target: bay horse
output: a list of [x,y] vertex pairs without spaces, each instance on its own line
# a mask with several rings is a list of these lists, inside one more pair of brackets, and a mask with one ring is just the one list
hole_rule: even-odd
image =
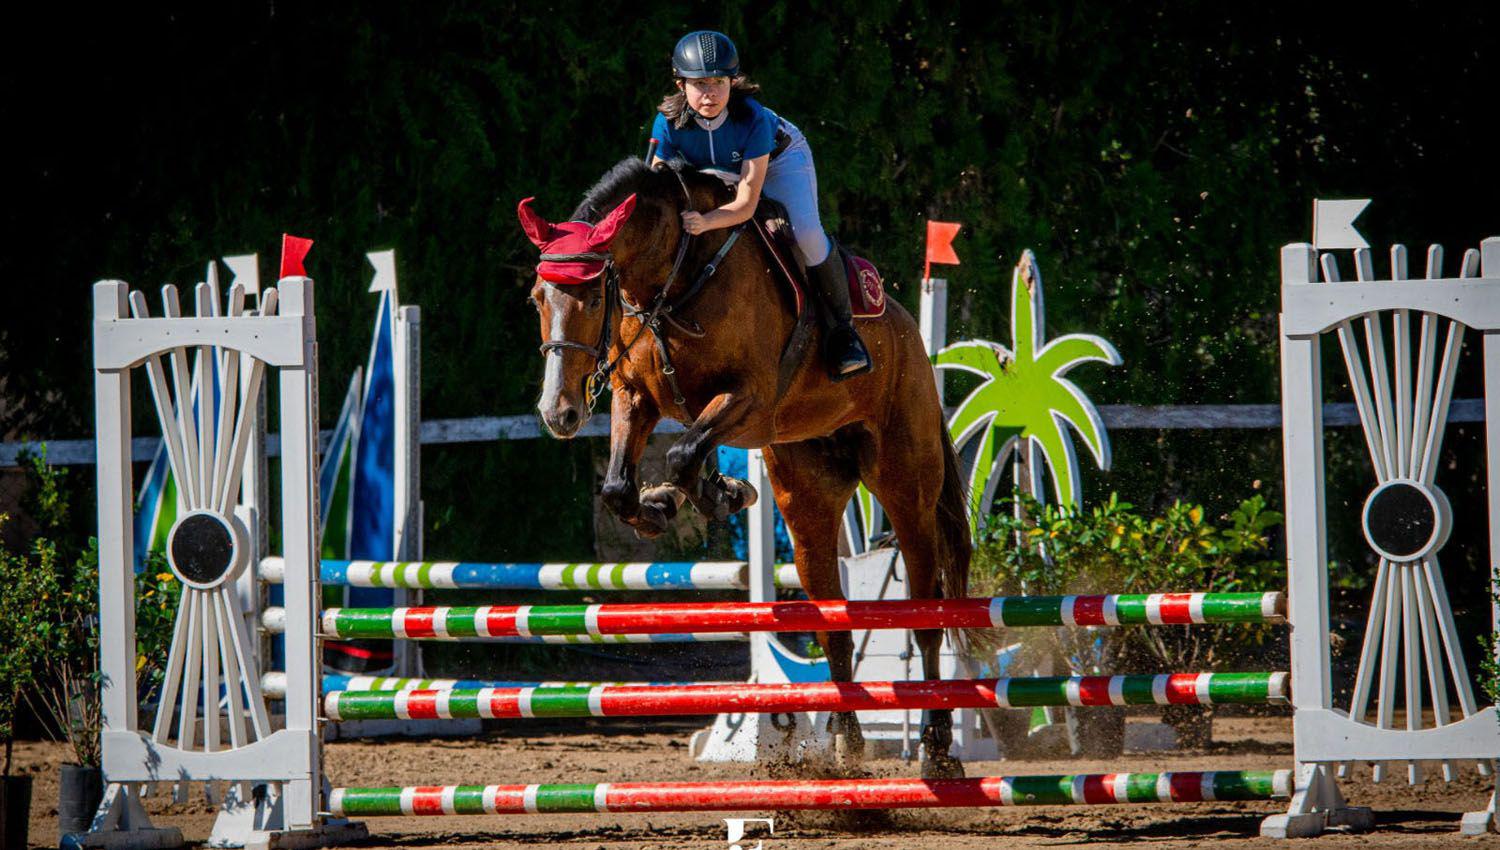
[[[587,420],[606,380],[611,391],[610,454],[601,497],[607,508],[644,538],[660,534],[685,499],[708,517],[726,518],[758,497],[748,482],[721,476],[701,477],[705,462],[718,445],[762,449],[776,501],[795,545],[795,563],[804,591],[813,599],[842,599],[837,542],[845,507],[862,480],[889,516],[904,557],[911,598],[965,597],[971,549],[967,495],[936,390],[934,373],[914,319],[891,299],[882,317],[856,320],[875,365],[872,371],[837,383],[830,381],[812,344],[782,356],[814,323],[799,319],[794,296],[773,275],[773,258],[755,236],[719,228],[692,238],[681,228],[681,211],[713,209],[730,199],[729,189],[718,179],[671,163],[654,169],[633,157],[616,164],[586,195],[569,222],[551,225],[522,200],[518,212],[525,233],[543,251],[530,298],[538,312],[545,367],[538,412],[553,437],[571,439]],[[688,427],[666,454],[666,484],[641,491],[636,476],[647,439],[663,416]],[[922,734],[925,777],[962,776],[962,765],[950,755],[951,713],[931,710]],[[817,634],[835,682],[852,682],[852,636],[847,632]],[[844,767],[860,757],[864,741],[852,711],[830,719]],[[940,629],[915,631],[925,679],[939,679]]]

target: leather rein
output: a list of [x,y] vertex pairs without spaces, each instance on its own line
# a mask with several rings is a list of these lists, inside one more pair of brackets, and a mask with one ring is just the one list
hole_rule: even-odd
[[[611,375],[647,330],[653,335],[662,364],[662,374],[666,377],[676,404],[681,405],[686,401],[676,379],[676,372],[669,355],[666,338],[669,326],[692,338],[701,338],[706,334],[694,321],[685,323],[674,314],[694,299],[717,271],[724,258],[739,238],[745,225],[734,226],[726,241],[698,273],[687,289],[674,299],[668,300],[694,238],[685,229],[680,239],[670,273],[661,289],[648,305],[641,307],[631,304],[621,289],[618,269],[610,251],[573,254],[540,254],[541,261],[564,262],[603,262],[605,316],[598,341],[594,346],[565,338],[547,340],[539,346],[543,358],[555,350],[577,350],[595,359],[595,368],[583,381],[587,410],[591,415]],[[642,325],[614,358],[608,357],[613,338],[612,312],[616,300],[620,304],[622,316],[638,319]],[[688,209],[692,209],[691,195],[681,174],[674,170]]]

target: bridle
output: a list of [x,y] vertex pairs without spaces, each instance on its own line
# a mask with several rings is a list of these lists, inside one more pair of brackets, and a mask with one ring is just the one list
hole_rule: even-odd
[[[692,284],[675,300],[668,300],[693,241],[693,234],[683,230],[669,275],[661,289],[646,307],[638,307],[627,300],[621,290],[618,268],[610,251],[569,254],[540,254],[542,262],[604,262],[604,320],[597,343],[593,346],[566,338],[545,340],[539,347],[543,358],[555,350],[577,350],[595,359],[595,367],[585,379],[583,387],[587,413],[591,415],[612,373],[648,329],[655,339],[663,365],[662,369],[678,406],[685,403],[666,344],[667,325],[697,339],[706,333],[693,322],[690,328],[673,314],[694,298],[713,275],[742,232],[743,224],[734,228],[722,246],[696,276]],[[608,356],[613,337],[612,312],[616,300],[620,304],[623,317],[639,318],[642,325],[614,358]],[[692,208],[691,194],[680,172],[673,169],[688,209]]]

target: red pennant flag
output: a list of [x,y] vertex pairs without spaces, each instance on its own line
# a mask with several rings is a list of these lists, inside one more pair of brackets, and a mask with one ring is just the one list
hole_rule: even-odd
[[930,267],[932,263],[959,264],[960,261],[955,252],[952,243],[962,226],[960,223],[949,223],[929,220],[927,224],[927,243],[923,279],[930,279]]
[[315,242],[311,239],[293,236],[289,234],[283,234],[281,261],[278,279],[294,276],[306,276],[304,260]]

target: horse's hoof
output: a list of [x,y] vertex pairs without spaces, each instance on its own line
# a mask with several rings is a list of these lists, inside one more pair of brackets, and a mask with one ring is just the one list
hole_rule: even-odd
[[834,737],[834,750],[835,762],[840,771],[845,771],[857,768],[864,762],[864,742],[862,736],[854,736],[844,733],[836,733]]
[[948,754],[937,758],[928,758],[921,764],[921,779],[953,779],[964,778],[965,772],[961,761]]
[[643,502],[640,506],[638,516],[630,523],[637,537],[644,540],[654,539],[666,531],[668,524],[668,518],[660,508],[654,505],[649,505]]
[[643,515],[649,510],[654,511],[663,518],[663,526],[675,516],[685,498],[680,489],[670,484],[661,484],[647,489],[642,492],[639,499]]
[[755,488],[742,480],[726,478],[718,486],[717,492],[713,493],[711,499],[708,503],[709,510],[700,512],[717,520],[725,520],[754,504],[758,500]]
[[744,480],[726,476],[721,479],[720,485],[722,493],[717,513],[724,514],[716,518],[725,519],[755,504],[758,500],[758,493],[751,483]]

